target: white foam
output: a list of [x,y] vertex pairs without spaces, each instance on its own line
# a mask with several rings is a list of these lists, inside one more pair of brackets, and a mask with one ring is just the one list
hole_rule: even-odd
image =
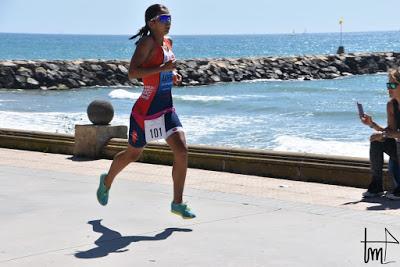
[[[258,118],[249,118],[245,120],[242,116],[221,115],[215,116],[199,116],[179,116],[187,136],[188,143],[215,146],[237,147],[248,148],[265,148],[270,143],[270,139],[266,138],[254,141],[254,130],[247,130],[254,125]],[[258,134],[263,136],[265,134]]]
[[130,92],[126,90],[122,89],[118,89],[114,90],[109,93],[109,97],[110,97],[114,99],[130,99],[135,100],[139,98],[141,94],[139,93]]
[[[228,101],[233,97],[219,96],[212,96],[190,95],[174,95],[174,99],[186,101],[208,102],[215,101]],[[130,92],[126,90],[122,89],[115,89],[109,93],[109,97],[115,99],[126,99],[135,100],[139,98],[141,94],[140,93]]]
[[[49,112],[22,112],[0,111],[0,128],[6,128],[26,130],[41,131],[56,133],[61,133],[74,134],[75,126],[77,124],[91,124],[85,112],[75,113]],[[120,116],[115,114],[112,123],[116,125],[124,125],[129,126],[129,113]]]
[[[369,142],[343,141],[313,138],[309,138],[293,135],[284,135],[280,134],[275,136],[268,135],[262,129],[252,126],[257,125],[257,120],[263,118],[249,118],[245,121],[242,116],[231,116],[227,115],[219,116],[183,116],[180,116],[186,133],[189,144],[203,144],[220,146],[267,149],[272,149],[276,151],[283,151],[333,155],[339,155],[368,158],[369,150]],[[75,124],[85,124],[90,123],[85,112],[75,113],[51,112],[22,112],[0,111],[0,128],[7,128],[73,134],[74,132]],[[120,115],[115,114],[112,124],[124,125],[129,126],[129,113]]]
[[258,95],[252,94],[242,94],[238,95],[222,95],[214,96],[194,95],[174,95],[174,99],[176,99],[186,101],[208,102],[220,102],[224,101],[227,102],[231,101],[235,101],[238,99],[242,99],[240,100],[247,99],[254,99],[254,98],[258,99],[262,98],[266,98],[267,96]]
[[246,80],[244,80],[237,83],[254,83],[271,82],[286,82],[291,80],[285,80],[270,78],[271,79],[261,78],[260,79]]
[[369,142],[347,142],[343,141],[321,140],[306,138],[295,136],[283,135],[277,136],[274,141],[275,145],[272,150],[279,151],[300,152],[317,154],[336,155],[369,158]]
[[177,99],[185,101],[192,101],[203,102],[222,101],[230,101],[230,97],[220,96],[210,96],[192,95],[176,95],[175,94],[174,99]]
[[[190,101],[197,102],[214,102],[231,101],[240,98],[261,98],[264,96],[252,95],[236,95],[230,96],[220,95],[216,96],[196,95],[180,95],[174,94],[176,95],[173,95],[174,100],[178,100],[190,102]],[[115,99],[128,99],[135,100],[139,98],[141,94],[141,93],[130,92],[126,90],[122,89],[115,89],[109,93],[109,97]]]
[[74,131],[75,124],[85,124],[90,123],[87,117],[86,113],[71,113],[49,112],[20,112],[0,111],[0,117],[2,118],[0,122],[0,128],[9,128],[27,130],[42,131],[58,133],[73,133]]

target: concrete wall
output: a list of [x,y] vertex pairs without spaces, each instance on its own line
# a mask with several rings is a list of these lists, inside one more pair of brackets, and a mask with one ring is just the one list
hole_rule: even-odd
[[[279,178],[303,181],[324,183],[365,188],[370,183],[369,168],[369,163],[367,159],[349,157],[329,156],[300,153],[278,152],[266,150],[252,150],[223,148],[191,145],[189,149],[189,167],[211,170]],[[8,129],[0,129],[0,147],[6,148],[19,149],[65,154],[73,154],[74,144],[74,135],[56,134]],[[142,162],[168,165],[172,165],[173,156],[167,145],[157,144],[149,144],[145,149],[140,160]],[[102,157],[112,159],[114,155],[127,147],[127,139],[111,139],[103,150]],[[385,183],[387,187],[391,187],[391,183],[385,170]]]

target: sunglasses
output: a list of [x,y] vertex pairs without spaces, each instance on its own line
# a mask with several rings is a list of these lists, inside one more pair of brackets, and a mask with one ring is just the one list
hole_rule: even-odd
[[398,88],[396,87],[400,84],[398,83],[392,82],[388,82],[387,84],[386,82],[387,89],[393,89],[391,90]]
[[153,21],[158,20],[160,23],[165,24],[170,24],[171,22],[171,15],[167,14],[163,14],[159,15],[151,19],[151,21]]

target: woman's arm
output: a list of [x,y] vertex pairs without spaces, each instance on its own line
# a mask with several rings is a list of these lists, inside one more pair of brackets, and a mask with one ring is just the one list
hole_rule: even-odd
[[387,114],[388,126],[384,131],[384,135],[385,137],[394,138],[400,138],[400,132],[397,131],[397,126],[393,104],[392,100],[387,103]]
[[387,124],[388,126],[386,130],[396,130],[396,121],[394,109],[393,104],[393,100],[392,100],[387,103]]
[[[182,82],[182,77],[175,69],[173,72],[173,81],[174,85],[180,85]],[[173,40],[168,36],[166,37],[170,43],[171,49],[173,45]]]
[[387,127],[383,128],[371,120],[373,119],[368,116],[368,115],[365,116],[370,118],[362,118],[363,123],[368,124],[372,128],[378,132],[372,134],[370,138],[370,141],[379,141],[383,142],[386,138],[400,138],[400,133],[397,133],[396,128],[396,122],[393,107],[393,100],[391,100],[387,102],[387,107],[386,105],[387,111]]
[[154,42],[151,38],[145,38],[139,42],[133,55],[130,62],[129,70],[128,75],[129,79],[136,78],[140,78],[144,77],[164,71],[171,71],[175,69],[176,65],[174,61],[169,61],[159,66],[154,67],[146,68],[141,67],[143,63],[147,60],[150,55]]
[[366,114],[364,114],[362,118],[361,116],[361,120],[363,124],[367,125],[373,129],[377,131],[383,131],[386,129],[382,127],[373,121],[372,117]]

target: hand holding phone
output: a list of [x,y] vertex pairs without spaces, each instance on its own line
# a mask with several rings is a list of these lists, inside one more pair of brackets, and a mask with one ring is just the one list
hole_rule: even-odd
[[360,118],[363,118],[365,114],[363,108],[362,104],[358,102],[357,103],[358,113]]

